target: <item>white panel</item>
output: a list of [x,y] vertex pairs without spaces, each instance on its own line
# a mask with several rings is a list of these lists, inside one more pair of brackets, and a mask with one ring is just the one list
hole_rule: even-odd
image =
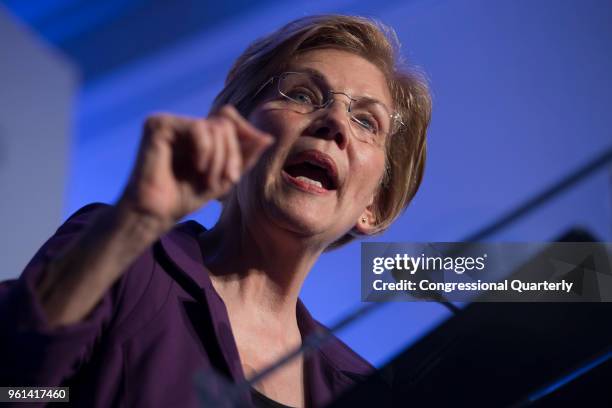
[[44,44],[31,32],[19,23],[4,9],[0,8],[0,223],[0,257],[1,261],[0,280],[18,276],[25,265],[44,241],[53,233],[61,221],[64,202],[65,183],[72,123],[72,104],[77,81],[76,71],[62,56]]

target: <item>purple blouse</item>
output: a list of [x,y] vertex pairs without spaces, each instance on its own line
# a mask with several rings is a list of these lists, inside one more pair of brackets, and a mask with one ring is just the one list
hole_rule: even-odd
[[[204,264],[197,235],[205,229],[194,220],[179,224],[136,260],[83,321],[72,325],[51,329],[34,294],[34,288],[46,263],[51,259],[107,205],[90,204],[72,215],[39,250],[18,279],[0,283],[0,386],[70,386],[70,401],[76,406],[99,407],[117,406],[134,407],[193,407],[201,406],[194,385],[194,374],[213,370],[233,383],[245,380],[225,304],[214,289]],[[335,337],[305,359],[305,381],[307,405],[313,407],[324,406],[373,371],[373,367],[341,341]],[[297,302],[297,319],[302,338],[325,327],[310,316],[302,301]]]

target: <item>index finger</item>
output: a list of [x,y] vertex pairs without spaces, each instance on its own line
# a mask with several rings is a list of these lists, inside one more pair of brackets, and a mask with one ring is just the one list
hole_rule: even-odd
[[223,116],[231,120],[236,127],[239,139],[250,139],[255,139],[256,141],[268,144],[272,142],[273,138],[268,134],[256,128],[239,113],[234,106],[228,104],[223,106],[215,115]]

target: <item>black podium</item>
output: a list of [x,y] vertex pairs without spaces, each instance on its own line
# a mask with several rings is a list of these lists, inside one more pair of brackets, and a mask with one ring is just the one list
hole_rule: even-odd
[[474,303],[394,359],[365,383],[355,388],[331,405],[335,407],[371,406],[376,407],[516,407],[522,406],[581,407],[612,407],[612,303]]
[[[364,383],[351,390],[332,404],[331,407],[513,407],[612,407],[612,303],[594,303],[568,302],[564,303],[472,303],[395,358]],[[557,240],[563,242],[577,242],[598,241],[586,231],[574,228]]]

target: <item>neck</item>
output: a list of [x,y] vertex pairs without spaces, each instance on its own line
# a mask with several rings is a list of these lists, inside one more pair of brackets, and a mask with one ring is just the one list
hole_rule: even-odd
[[298,296],[305,278],[323,249],[318,245],[313,245],[287,231],[280,231],[261,220],[256,220],[248,224],[243,216],[235,199],[229,198],[218,223],[210,230],[202,234],[201,239],[204,250],[204,262],[212,274],[211,278],[215,287],[230,308],[262,316],[273,317],[282,327],[288,323],[296,324],[296,307]]

